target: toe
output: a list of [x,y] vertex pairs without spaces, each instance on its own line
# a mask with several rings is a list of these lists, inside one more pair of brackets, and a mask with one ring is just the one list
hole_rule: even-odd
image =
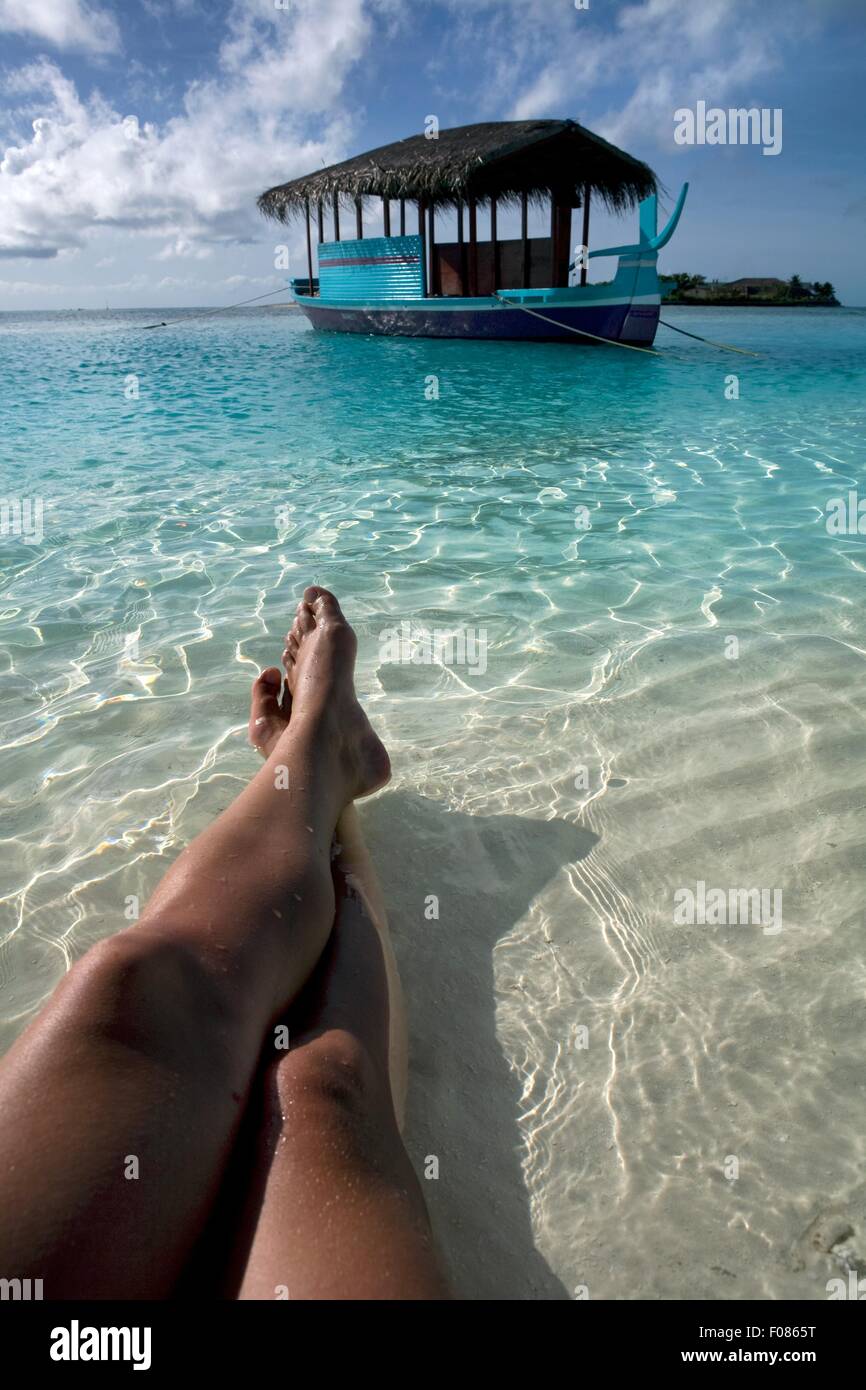
[[324,618],[331,618],[344,621],[343,615],[336,597],[329,591],[319,586],[311,586],[304,590],[303,601],[309,607],[317,621]]
[[314,630],[316,625],[316,620],[312,608],[303,600],[299,603],[293,625],[293,629],[301,636]]
[[257,678],[252,685],[249,730],[250,743],[261,750],[285,726],[286,716],[281,706],[280,695],[282,676],[277,667],[266,668]]
[[298,616],[296,616],[287,636],[287,645],[290,638],[292,639],[297,643],[299,643],[303,633],[302,633]]
[[269,667],[262,671],[253,683],[252,692],[252,703],[257,716],[269,716],[278,712],[280,688],[282,683],[282,674],[277,667]]

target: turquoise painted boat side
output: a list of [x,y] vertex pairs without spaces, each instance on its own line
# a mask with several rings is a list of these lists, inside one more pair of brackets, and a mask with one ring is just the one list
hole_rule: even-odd
[[652,252],[620,257],[615,278],[612,282],[582,286],[503,290],[497,296],[469,297],[442,297],[402,296],[396,293],[363,293],[359,287],[351,286],[351,292],[337,294],[336,287],[329,293],[316,297],[295,293],[296,300],[301,307],[316,306],[364,305],[371,308],[383,305],[396,308],[422,308],[442,312],[500,308],[503,302],[530,307],[543,311],[545,307],[618,304],[629,302],[640,304],[659,304],[660,290],[656,269],[656,255]]
[[423,297],[422,243],[418,235],[345,240],[323,243],[318,248],[320,299],[321,304],[347,304],[419,300]]
[[657,234],[657,196],[654,194],[639,203],[639,243],[642,247],[649,246]]
[[689,185],[687,181],[682,187],[672,214],[666,226],[662,232],[654,236],[652,240],[652,247],[656,252],[664,248],[673,236],[681,216],[688,191]]

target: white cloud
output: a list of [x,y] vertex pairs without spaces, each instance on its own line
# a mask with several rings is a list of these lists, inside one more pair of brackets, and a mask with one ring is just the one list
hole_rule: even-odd
[[[75,286],[76,296],[82,299],[93,293],[103,296],[108,293],[138,292],[149,287],[145,276],[137,275],[126,280],[107,283],[77,281]],[[56,299],[58,286],[49,281],[5,280],[0,278],[0,291],[7,296],[40,296]]]
[[[596,22],[596,10],[578,11],[568,4],[551,4],[549,0],[477,0],[467,9],[461,0],[445,0],[454,10],[457,39],[482,45],[487,24],[487,47],[497,57],[481,99],[487,110],[514,119],[570,115],[586,120],[597,131],[617,143],[656,144],[677,152],[673,142],[673,110],[704,96],[712,105],[724,101],[777,65],[779,44],[793,36],[778,0],[740,0],[735,12],[727,0],[635,0],[605,14],[606,23]],[[631,93],[627,100],[604,112],[611,87]],[[503,111],[503,93],[511,93],[510,105]]]
[[152,259],[162,261],[174,259],[205,259],[213,254],[213,247],[204,245],[200,245],[183,236],[178,236],[162,248]]
[[704,0],[697,6],[687,0],[647,0],[643,5],[631,5],[621,12],[615,43],[623,46],[637,80],[628,102],[600,119],[601,132],[615,142],[625,142],[642,134],[674,152],[672,139],[674,110],[702,98],[712,104],[724,102],[778,66],[778,29],[765,0],[758,7],[746,0],[733,23],[729,0]]
[[[332,112],[350,70],[364,52],[372,31],[363,0],[293,0],[290,10],[275,10],[271,0],[234,0],[216,78],[192,83],[186,91],[181,112],[162,124],[141,123],[135,115],[118,110],[97,93],[85,100],[54,63],[40,58],[8,79],[7,91],[39,102],[31,134],[7,149],[0,163],[0,257],[52,258],[63,248],[82,246],[98,228],[122,228],[171,239],[162,255],[180,255],[212,245],[248,241],[262,228],[254,198],[267,186],[343,156],[348,131],[345,118]],[[306,132],[315,117],[314,134]]]
[[62,49],[76,49],[98,54],[116,52],[120,46],[120,34],[114,17],[108,10],[89,4],[84,0],[0,0],[0,30],[32,36]]
[[237,0],[228,17],[229,34],[222,46],[220,58],[225,71],[243,83],[245,98],[251,108],[263,112],[278,110],[284,105],[289,92],[293,106],[312,112],[329,109],[340,93],[348,69],[362,53],[371,34],[371,22],[363,0],[292,0],[287,9],[276,9],[272,0]]
[[[123,280],[113,281],[77,281],[75,287],[76,295],[81,301],[93,295],[101,306],[106,297],[150,292],[154,289],[169,290],[195,290],[216,298],[225,297],[227,291],[250,289],[252,293],[260,289],[273,289],[273,277],[258,277],[238,274],[209,280],[194,276],[173,277],[168,275],[154,282],[141,273]],[[12,298],[39,296],[54,300],[57,296],[57,285],[51,282],[0,279],[0,292]]]

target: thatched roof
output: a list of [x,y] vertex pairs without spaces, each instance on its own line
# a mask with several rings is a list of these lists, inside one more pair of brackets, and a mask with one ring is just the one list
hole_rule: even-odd
[[267,190],[258,200],[260,211],[283,222],[304,211],[306,201],[329,200],[335,195],[353,200],[373,196],[392,199],[424,199],[446,207],[471,197],[484,204],[494,195],[507,204],[525,193],[534,201],[553,195],[573,206],[580,206],[584,184],[613,211],[624,211],[656,190],[656,178],[650,168],[571,120],[537,120],[472,124],[439,131],[437,140],[420,133]]

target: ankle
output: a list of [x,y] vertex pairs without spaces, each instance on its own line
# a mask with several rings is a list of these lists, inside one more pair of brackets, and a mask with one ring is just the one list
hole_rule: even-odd
[[309,706],[293,711],[290,723],[278,741],[277,748],[283,753],[301,757],[314,756],[318,764],[333,757],[336,762],[343,746],[344,740],[340,724],[327,704]]
[[339,722],[326,710],[293,715],[290,726],[280,735],[268,758],[269,774],[275,776],[280,768],[296,794],[306,793],[310,804],[309,815],[316,820],[330,819],[332,829],[338,817],[355,796],[358,776],[357,755]]

